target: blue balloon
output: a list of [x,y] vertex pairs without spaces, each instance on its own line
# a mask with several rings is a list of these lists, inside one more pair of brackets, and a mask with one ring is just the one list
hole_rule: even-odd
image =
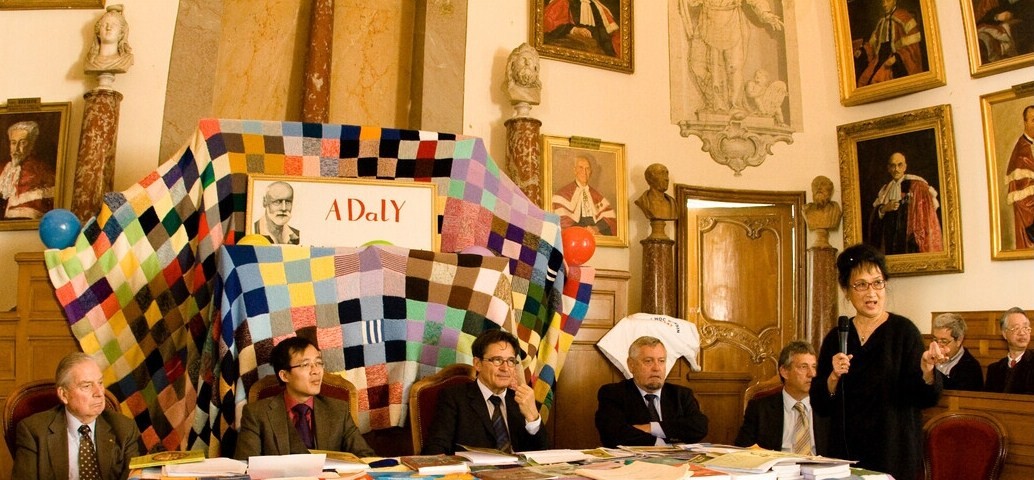
[[39,228],[39,235],[44,245],[48,248],[56,248],[61,249],[73,246],[81,228],[81,224],[77,217],[70,211],[65,209],[52,209],[43,215],[40,221]]

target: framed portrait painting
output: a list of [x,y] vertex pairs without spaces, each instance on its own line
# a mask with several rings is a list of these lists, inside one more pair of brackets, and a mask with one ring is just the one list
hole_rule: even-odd
[[583,226],[592,231],[599,246],[627,247],[628,221],[624,145],[580,137],[560,137],[543,135],[543,208],[560,216],[561,227]]
[[963,258],[957,173],[950,105],[940,105],[837,127],[842,188],[845,245],[867,243],[886,253],[889,272],[898,275],[963,272]]
[[1009,260],[1034,258],[1034,153],[1031,148],[1034,137],[1034,88],[1021,93],[1011,89],[983,95],[980,99],[983,124],[987,166],[990,218],[991,260]]
[[634,73],[632,21],[632,0],[532,0],[532,46],[544,57],[627,73]]
[[869,1],[832,0],[832,7],[835,45],[838,68],[841,103],[846,106],[857,105],[899,96],[945,85],[945,76],[934,0],[891,0]]
[[971,75],[975,78],[1034,65],[1034,2],[1027,0],[960,0]]
[[245,233],[263,235],[274,244],[287,244],[330,247],[357,247],[375,244],[387,244],[414,249],[437,251],[439,246],[438,216],[442,209],[437,205],[436,184],[420,182],[366,180],[318,177],[277,176],[253,174],[249,178]]
[[40,103],[29,100],[20,106],[13,101],[0,107],[0,129],[5,139],[0,144],[0,230],[28,230],[38,228],[40,220],[45,213],[64,204],[65,194],[63,185],[68,127],[69,103]]
[[105,0],[0,0],[0,10],[17,9],[103,9],[105,5]]

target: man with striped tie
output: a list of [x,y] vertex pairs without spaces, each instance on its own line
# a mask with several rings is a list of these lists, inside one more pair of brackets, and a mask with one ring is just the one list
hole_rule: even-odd
[[780,352],[778,371],[784,386],[780,393],[750,400],[746,408],[743,423],[735,440],[735,445],[745,447],[755,445],[771,450],[791,452],[806,455],[825,454],[827,442],[826,419],[813,414],[809,399],[809,393],[812,380],[816,374],[817,363],[815,351],[811,344],[797,339],[787,344]]

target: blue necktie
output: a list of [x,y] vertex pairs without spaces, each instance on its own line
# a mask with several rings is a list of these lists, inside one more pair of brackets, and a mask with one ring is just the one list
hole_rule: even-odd
[[315,445],[308,418],[308,412],[312,409],[307,405],[303,403],[295,405],[292,409],[296,413],[295,426],[303,443],[310,449],[314,449]]
[[502,414],[502,400],[499,396],[493,395],[489,397],[489,401],[493,404],[494,408],[491,418],[495,434],[496,445],[497,449],[508,453],[512,451],[510,439],[507,430]]

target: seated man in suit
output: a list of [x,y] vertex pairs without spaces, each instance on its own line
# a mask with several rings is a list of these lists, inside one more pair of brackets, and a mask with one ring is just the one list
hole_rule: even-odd
[[[602,443],[605,447],[660,445],[675,443],[694,443],[703,438],[708,431],[708,419],[701,411],[691,389],[681,386],[665,383],[666,348],[660,340],[651,336],[642,336],[632,342],[629,348],[627,364],[633,378],[620,382],[601,386],[598,392],[598,408],[595,415],[595,423]],[[660,410],[656,405],[659,401]]]
[[139,430],[134,421],[117,412],[106,410],[105,389],[101,370],[93,358],[84,353],[76,352],[65,356],[59,363],[55,374],[56,392],[62,404],[54,408],[28,417],[18,423],[12,476],[14,480],[45,479],[62,480],[84,478],[109,480],[126,479],[129,473],[129,462],[132,457],[141,455],[142,449]]
[[981,391],[984,385],[983,370],[978,360],[962,345],[964,340],[967,326],[965,320],[957,313],[943,313],[934,318],[932,325],[932,336],[937,343],[948,349],[947,353],[948,361],[934,367],[944,375],[944,389],[975,391]]
[[324,372],[322,354],[308,338],[292,337],[280,341],[272,350],[270,362],[281,384],[285,386],[284,394],[262,399],[244,407],[241,420],[234,458],[246,461],[250,456],[307,453],[312,449],[350,452],[361,457],[376,455],[362,436],[350,415],[347,402],[320,395]]
[[816,374],[817,360],[814,348],[807,342],[796,340],[787,344],[780,352],[778,371],[784,386],[780,393],[750,400],[745,411],[743,423],[734,442],[738,446],[748,447],[756,444],[766,449],[810,455],[826,453],[827,440],[827,419],[813,414],[810,406],[809,395],[811,383]]
[[548,442],[533,390],[526,382],[517,356],[521,350],[518,341],[512,334],[500,329],[491,329],[481,333],[472,344],[473,365],[477,373],[476,381],[443,389],[439,395],[436,414],[431,424],[429,436],[422,450],[423,454],[455,453],[459,445],[516,452],[548,449]]
[[1006,357],[988,366],[986,379],[985,390],[991,392],[1034,394],[1034,352],[1028,350],[1031,331],[1030,321],[1024,310],[1018,307],[1013,307],[1006,311],[1000,318],[1000,326],[1002,333],[1008,344],[1008,352]]

